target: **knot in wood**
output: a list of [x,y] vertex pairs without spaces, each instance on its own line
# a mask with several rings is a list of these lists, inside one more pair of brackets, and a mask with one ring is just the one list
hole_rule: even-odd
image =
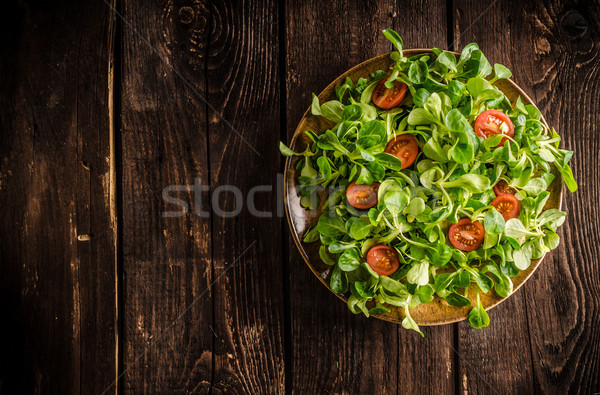
[[180,22],[184,24],[189,24],[194,20],[195,14],[193,7],[185,6],[181,7],[178,13]]
[[561,18],[561,27],[566,34],[571,37],[576,38],[582,37],[586,33],[588,29],[588,24],[585,18],[582,14],[577,11],[570,11]]

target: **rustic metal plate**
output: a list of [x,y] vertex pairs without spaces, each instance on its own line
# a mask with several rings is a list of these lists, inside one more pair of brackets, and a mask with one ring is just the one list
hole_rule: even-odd
[[[289,157],[286,161],[284,179],[284,195],[287,218],[294,241],[307,265],[322,283],[329,289],[329,278],[332,268],[321,261],[318,251],[321,243],[304,243],[301,238],[308,227],[315,224],[321,214],[320,210],[309,211],[301,206],[297,183],[298,175],[295,168],[301,157]],[[420,305],[411,310],[411,315],[418,324],[425,326],[451,323],[466,319],[473,306],[455,307],[448,304],[442,299],[436,296],[432,302]],[[388,70],[394,63],[387,54],[366,61],[345,72],[325,88],[318,96],[321,103],[335,99],[335,88],[343,84],[344,80],[349,76],[355,83],[359,77],[367,77],[376,70]],[[333,124],[322,117],[312,115],[309,108],[300,121],[290,144],[290,148],[298,153],[304,151],[309,140],[304,131],[311,130],[318,134],[330,128]],[[533,104],[531,99],[512,80],[499,80],[495,84],[513,104],[520,95],[524,104]],[[562,176],[553,168],[555,179],[549,188],[550,196],[545,208],[562,208]],[[512,278],[514,287],[513,295],[541,264],[542,259],[532,261],[531,267]],[[388,313],[374,316],[380,319],[400,323],[405,316],[402,308],[386,305],[392,310]],[[493,290],[486,294],[481,294],[482,305],[487,310],[501,303],[505,298],[498,297]],[[410,57],[415,55],[433,53],[428,49],[404,49],[404,56]],[[476,285],[472,283],[468,294],[474,306],[477,292]],[[334,294],[342,300],[347,301],[347,295]],[[543,116],[541,121],[548,126]]]

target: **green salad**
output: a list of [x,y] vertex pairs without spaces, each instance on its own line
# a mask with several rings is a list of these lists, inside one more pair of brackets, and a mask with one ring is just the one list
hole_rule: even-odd
[[397,50],[390,54],[394,68],[374,72],[368,78],[348,79],[336,89],[336,99],[321,104],[314,94],[311,113],[325,118],[334,124],[330,129],[318,134],[310,130],[304,132],[311,140],[304,152],[295,152],[280,142],[281,153],[286,156],[302,156],[297,165],[300,202],[305,209],[322,211],[317,223],[302,236],[305,243],[321,242],[319,253],[323,262],[332,267],[329,283],[334,292],[347,295],[349,309],[354,313],[379,314],[390,312],[389,305],[404,309],[403,327],[422,333],[409,311],[420,304],[431,302],[436,294],[452,306],[472,306],[468,293],[470,283],[476,283],[477,296],[468,318],[471,327],[481,328],[490,324],[478,294],[492,292],[504,298],[513,292],[512,278],[559,244],[557,229],[565,220],[566,213],[557,209],[544,209],[550,194],[549,187],[558,172],[572,193],[578,188],[568,163],[573,153],[559,148],[560,136],[546,127],[537,108],[518,99],[513,104],[495,85],[496,81],[511,77],[511,71],[499,64],[491,65],[475,43],[467,45],[458,58],[452,53],[438,49],[408,58],[403,55],[401,37],[393,30],[383,30]]

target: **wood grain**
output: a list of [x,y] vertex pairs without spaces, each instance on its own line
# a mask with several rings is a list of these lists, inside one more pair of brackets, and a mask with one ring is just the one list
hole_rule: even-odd
[[[281,218],[277,216],[276,186],[280,155],[276,144],[280,134],[279,103],[280,83],[278,60],[278,23],[277,2],[212,1],[210,10],[211,24],[207,63],[207,98],[217,111],[209,110],[208,123],[213,221],[213,255],[215,282],[214,288],[215,370],[212,390],[216,393],[284,393],[283,306],[281,236],[277,231],[281,226]],[[253,207],[263,214],[255,215],[250,205],[251,190],[256,191]],[[237,202],[233,192],[226,192],[226,186],[239,190],[241,199]],[[219,209],[226,213],[240,211],[237,215],[219,215]]]
[[[600,176],[599,159],[600,4],[596,1],[492,2],[424,0],[265,2],[206,0],[166,0],[155,2],[119,0],[122,22],[104,1],[92,2],[25,0],[5,3],[0,21],[0,213],[5,225],[0,230],[0,348],[0,393],[117,393],[446,393],[461,392],[592,393],[600,391]],[[581,189],[575,194],[566,193],[563,206],[570,214],[561,232],[562,242],[526,284],[507,301],[490,311],[491,327],[474,331],[467,323],[425,328],[425,339],[394,324],[352,315],[345,305],[320,284],[301,259],[282,220],[277,183],[282,161],[275,142],[289,139],[312,97],[341,73],[364,60],[392,50],[380,31],[389,26],[399,31],[407,48],[445,47],[456,40],[455,50],[475,40],[492,61],[510,66],[516,83],[525,89],[563,137],[563,147],[575,150],[572,166]],[[215,215],[215,210],[230,211],[240,207],[223,185],[234,185],[244,197],[240,214],[231,218]],[[181,206],[162,198],[165,187],[179,186],[166,192],[189,208],[183,217],[174,215]],[[258,185],[255,206],[272,217],[251,214],[247,196]],[[120,359],[122,364],[120,385],[114,384]]]
[[[207,210],[208,192],[196,193],[194,185],[209,185],[206,103],[200,98],[206,95],[205,70],[208,36],[208,7],[202,2],[191,4],[183,1],[142,3],[134,1],[123,1],[122,92],[123,223],[124,287],[124,391],[129,392],[148,392],[165,393],[191,391],[207,392],[211,386],[213,371],[212,291],[209,286],[213,279],[211,263],[211,219],[202,217],[194,210]],[[179,191],[172,191],[168,194],[183,201],[189,207],[185,215],[168,217],[181,210],[177,205],[166,202],[161,196],[165,187],[178,186]]]
[[593,392],[599,389],[598,361],[600,289],[598,285],[599,273],[598,206],[598,132],[595,126],[599,121],[596,109],[599,104],[596,93],[600,68],[598,3],[565,4],[552,2],[531,4],[496,4],[467,30],[488,5],[458,0],[455,14],[456,38],[460,35],[459,46],[475,40],[492,62],[502,63],[511,68],[516,82],[530,92],[542,112],[563,137],[563,147],[575,150],[572,166],[581,189],[575,194],[565,193],[564,208],[570,214],[561,232],[561,246],[548,257],[523,289],[491,313],[492,325],[484,331],[474,331],[462,323],[459,327],[459,352],[464,356],[459,365],[459,389],[464,391],[496,389],[500,392],[530,392],[534,390],[548,393]]
[[102,2],[82,3],[67,1],[45,3],[24,1],[8,3],[2,13],[0,55],[0,102],[3,109],[0,116],[0,208],[4,226],[0,230],[0,313],[2,317],[0,377],[0,393],[100,393],[116,378],[116,356],[115,266],[114,225],[111,221],[110,174],[109,65],[111,61],[114,18]]
[[[425,340],[393,324],[352,315],[343,304],[314,278],[290,240],[290,281],[292,362],[290,391],[301,393],[332,392],[340,393],[439,392],[451,392],[454,386],[452,347],[453,326],[427,328]],[[446,31],[432,26],[445,26],[446,16],[444,3],[411,5],[407,3],[385,2],[333,2],[324,7],[317,2],[287,2],[285,10],[286,68],[286,93],[287,135],[289,139],[302,115],[310,103],[311,92],[318,93],[330,82],[349,68],[367,59],[391,51],[391,46],[380,32],[383,28],[397,27],[407,47],[445,46],[446,42]],[[332,30],[333,26],[347,26],[349,29]],[[427,6],[431,12],[424,13],[418,11]],[[440,358],[421,358],[432,354]],[[421,24],[428,26],[424,29],[416,29]],[[423,379],[424,374],[436,380]]]

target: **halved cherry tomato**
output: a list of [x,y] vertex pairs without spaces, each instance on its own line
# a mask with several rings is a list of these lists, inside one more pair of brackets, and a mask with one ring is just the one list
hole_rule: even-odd
[[402,169],[409,167],[415,160],[418,154],[418,143],[416,139],[412,135],[408,134],[398,135],[395,139],[390,140],[387,145],[384,152],[388,153],[395,156],[402,161]]
[[513,195],[517,193],[516,189],[509,186],[507,182],[503,180],[499,180],[493,188],[493,189],[496,195],[496,196],[500,196],[502,194],[509,194]]
[[463,251],[472,251],[477,249],[483,242],[485,234],[484,226],[477,222],[473,222],[468,218],[462,218],[455,224],[451,224],[448,234],[451,243],[457,248]]
[[[513,138],[514,134],[514,125],[508,116],[499,110],[486,110],[477,117],[475,124],[475,133],[484,138],[488,138],[498,134],[503,134]],[[496,147],[502,146],[508,138],[503,138],[499,144]],[[506,126],[507,130],[502,130],[500,126],[504,123]]]
[[373,207],[377,204],[377,193],[380,183],[375,182],[370,185],[365,185],[357,184],[354,182],[348,186],[346,193],[347,198],[349,203],[354,207],[360,209],[367,209]]
[[502,215],[506,221],[513,218],[518,218],[521,209],[521,205],[519,200],[514,195],[510,194],[501,194],[494,199],[491,203]]
[[387,78],[377,84],[372,94],[372,100],[374,104],[378,107],[382,109],[389,109],[394,107],[400,104],[404,98],[406,93],[407,88],[406,84],[400,81],[395,81],[393,88],[387,88],[385,85]]
[[384,245],[378,245],[373,247],[368,251],[366,259],[368,264],[374,272],[375,271],[378,275],[388,276],[397,271],[399,267],[399,259],[397,251],[392,247]]

